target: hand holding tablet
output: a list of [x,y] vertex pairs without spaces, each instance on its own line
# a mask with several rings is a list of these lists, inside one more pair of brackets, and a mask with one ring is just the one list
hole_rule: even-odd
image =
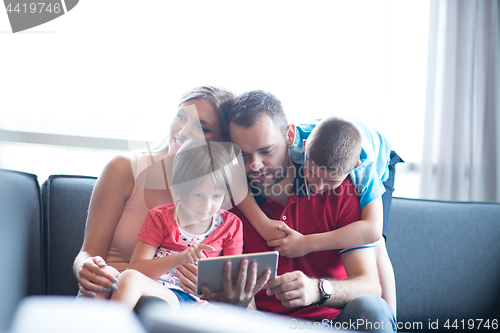
[[210,288],[211,292],[216,293],[223,291],[223,275],[224,263],[229,260],[232,264],[231,275],[233,285],[236,285],[242,259],[248,259],[249,263],[248,267],[249,271],[252,262],[256,262],[258,266],[257,271],[257,282],[261,279],[266,269],[270,269],[271,273],[269,280],[275,279],[278,262],[278,251],[271,251],[269,252],[265,252],[248,254],[225,256],[200,259],[198,263],[197,288],[197,293],[201,295],[202,293],[202,286],[206,285]]

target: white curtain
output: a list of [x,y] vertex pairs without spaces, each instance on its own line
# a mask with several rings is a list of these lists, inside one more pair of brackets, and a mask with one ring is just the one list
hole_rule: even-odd
[[500,202],[500,49],[499,0],[441,0],[430,2],[430,22],[424,146],[422,161],[421,197],[431,199],[465,201],[493,201]]

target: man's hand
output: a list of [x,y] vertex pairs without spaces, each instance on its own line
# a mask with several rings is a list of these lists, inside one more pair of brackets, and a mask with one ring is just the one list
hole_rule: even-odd
[[174,275],[179,279],[179,285],[183,290],[192,294],[196,295],[196,290],[197,272],[198,268],[197,265],[191,264],[185,264],[187,265],[178,266],[175,271]]
[[281,301],[283,306],[288,307],[308,306],[319,301],[321,297],[317,279],[310,278],[300,271],[294,271],[292,272],[286,273],[268,282],[264,287],[267,291],[268,296],[276,295],[276,298]]
[[202,286],[203,292],[202,298],[203,299],[229,303],[244,307],[248,306],[257,292],[261,290],[269,278],[271,273],[268,268],[261,280],[257,284],[257,263],[253,261],[250,265],[250,273],[247,279],[247,274],[249,262],[246,258],[241,263],[238,278],[235,286],[232,285],[231,268],[232,264],[229,260],[224,264],[223,279],[223,285],[224,291],[214,295],[207,286]]
[[305,236],[289,227],[289,226],[283,223],[278,226],[279,230],[287,234],[287,236],[283,238],[267,242],[267,245],[275,248],[275,250],[280,252],[280,254],[289,258],[294,258],[303,256],[311,252],[309,248],[309,244],[307,240],[307,236]]

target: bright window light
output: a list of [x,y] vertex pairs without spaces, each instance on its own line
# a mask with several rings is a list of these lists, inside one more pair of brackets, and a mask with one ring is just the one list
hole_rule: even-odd
[[[134,140],[156,141],[165,136],[179,98],[187,90],[201,84],[222,85],[238,93],[254,89],[268,90],[282,100],[290,121],[297,122],[333,115],[355,117],[379,129],[407,162],[420,162],[422,152],[429,3],[421,0],[337,1],[169,1],[153,0],[145,2],[114,0],[105,1],[85,0],[65,16],[23,33],[1,34],[0,129],[20,131]],[[43,175],[59,172],[97,175],[103,166],[92,158],[93,149],[80,150],[83,159],[67,158],[68,154],[78,156],[72,148],[31,144],[21,149],[22,144],[0,143],[2,166]],[[111,158],[117,152],[103,149],[98,160]],[[0,16],[0,31],[10,30],[6,16]],[[16,160],[15,150],[25,157]],[[33,155],[35,161],[23,155]]]

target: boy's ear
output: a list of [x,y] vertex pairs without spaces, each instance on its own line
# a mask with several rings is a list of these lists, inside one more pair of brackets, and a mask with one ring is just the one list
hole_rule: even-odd
[[293,143],[295,139],[295,132],[296,126],[293,124],[289,124],[287,128],[287,132],[286,137],[288,146],[291,146]]
[[302,144],[303,142],[303,147],[305,151],[306,144],[306,141],[308,140],[304,139],[303,140]]
[[360,165],[361,163],[361,162],[359,159],[357,163],[355,166],[356,167]]

